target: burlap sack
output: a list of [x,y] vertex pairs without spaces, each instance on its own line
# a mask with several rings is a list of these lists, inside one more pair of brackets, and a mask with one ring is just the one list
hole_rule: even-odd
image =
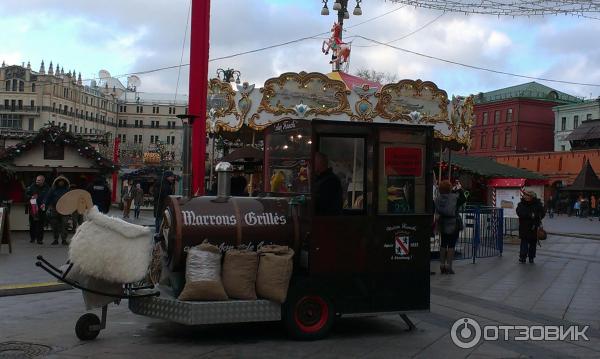
[[259,251],[259,264],[256,283],[256,292],[259,297],[271,300],[280,303],[286,302],[285,301],[293,268],[293,259],[294,251],[290,248],[282,246],[263,246]]
[[258,256],[256,252],[247,250],[238,250],[234,249],[226,252],[224,257],[222,273],[222,279],[225,290],[227,294],[230,298],[249,300],[255,300],[257,299],[255,286],[256,282],[258,266]]
[[206,242],[190,249],[187,254],[186,265],[186,283],[184,288],[179,296],[179,300],[186,301],[211,300],[227,300],[228,298],[221,281],[221,254],[219,248]]

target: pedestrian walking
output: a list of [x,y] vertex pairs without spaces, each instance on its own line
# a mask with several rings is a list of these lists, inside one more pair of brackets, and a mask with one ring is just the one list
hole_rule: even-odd
[[536,255],[537,237],[537,229],[541,226],[541,222],[544,217],[545,213],[542,203],[536,196],[535,192],[531,191],[527,191],[523,193],[522,198],[517,207],[516,213],[519,219],[519,236],[521,240],[519,259],[519,263],[525,263],[527,256],[530,263],[534,263],[534,259]]
[[46,220],[44,200],[49,190],[49,186],[45,182],[45,177],[42,175],[38,175],[35,180],[27,189],[25,193],[25,197],[27,205],[26,208],[29,215],[29,223],[30,243],[33,243],[37,241],[38,244],[43,244],[44,226]]
[[123,205],[123,218],[129,218],[129,216],[132,200],[133,199],[132,194],[132,189],[126,182],[123,187],[121,194],[121,198]]
[[111,191],[107,184],[106,180],[103,176],[99,176],[94,179],[92,184],[88,185],[87,190],[90,194],[92,199],[92,203],[97,207],[100,212],[105,214],[109,212],[111,201]]
[[167,206],[167,201],[168,197],[174,193],[173,185],[175,180],[175,174],[171,171],[164,171],[161,181],[156,184],[153,192],[154,194],[154,205],[155,227],[155,232],[158,233],[161,225],[163,214]]
[[553,196],[550,196],[547,202],[546,208],[549,216],[549,218],[553,218],[554,212],[554,203]]
[[453,270],[452,265],[456,245],[460,232],[463,228],[462,218],[458,212],[459,208],[466,202],[466,198],[460,182],[457,181],[453,189],[451,182],[446,180],[441,182],[439,186],[439,194],[435,201],[435,206],[437,221],[441,239],[440,248],[440,270],[441,274],[456,274]]
[[141,205],[143,204],[144,198],[144,192],[142,188],[141,187],[140,183],[137,183],[134,188],[132,194],[134,206],[134,218],[138,219],[139,218]]
[[69,191],[70,181],[65,177],[61,175],[54,180],[48,193],[45,198],[44,203],[47,209],[49,220],[53,231],[54,241],[50,244],[55,245],[59,245],[59,236],[62,241],[62,245],[67,245],[67,225],[68,217],[59,213],[56,209],[57,202],[63,195]]

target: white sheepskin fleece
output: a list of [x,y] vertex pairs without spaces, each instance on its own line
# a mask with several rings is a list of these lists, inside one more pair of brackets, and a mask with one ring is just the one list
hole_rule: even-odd
[[87,219],[77,230],[71,241],[69,249],[69,258],[80,270],[84,274],[97,278],[118,283],[129,283],[139,281],[146,275],[152,256],[153,241],[151,229],[146,227],[129,223],[118,218],[108,216],[99,212],[95,206],[87,212]]

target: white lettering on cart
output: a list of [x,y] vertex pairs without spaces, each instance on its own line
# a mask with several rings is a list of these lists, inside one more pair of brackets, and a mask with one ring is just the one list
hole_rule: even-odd
[[[182,213],[184,225],[189,226],[233,226],[237,225],[237,220],[235,215],[199,215],[194,212],[195,211],[185,210]],[[266,213],[258,214],[254,212],[249,212],[244,215],[243,220],[246,225],[251,226],[278,226],[287,224],[286,216],[273,213]]]

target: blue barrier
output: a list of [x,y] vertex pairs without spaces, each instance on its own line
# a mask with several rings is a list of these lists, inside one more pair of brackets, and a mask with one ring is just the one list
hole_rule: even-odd
[[[503,209],[499,208],[484,206],[467,206],[458,212],[463,221],[464,228],[460,233],[455,249],[455,259],[471,259],[474,264],[477,258],[483,258],[497,256],[501,256],[503,251],[504,224]],[[439,259],[440,235],[436,233],[431,244],[432,259]]]

